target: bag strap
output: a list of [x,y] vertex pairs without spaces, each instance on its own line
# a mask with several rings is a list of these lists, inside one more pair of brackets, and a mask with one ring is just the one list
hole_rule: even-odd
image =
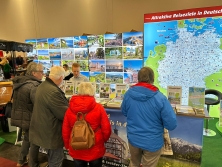
[[[85,119],[85,117],[87,113],[83,114],[82,112],[79,112],[75,115],[77,115],[77,119],[78,121],[81,120],[80,117],[81,114],[82,116],[82,120],[84,120],[88,123]],[[95,130],[93,130],[95,134],[101,127],[100,124]]]
[[10,99],[10,103],[11,102],[13,98],[14,90],[12,90],[12,94]]
[[82,116],[82,120],[85,120],[85,116],[86,114],[81,113],[83,112],[79,112],[75,115],[77,115],[77,119],[78,121],[81,120],[80,117],[81,114]]
[[101,127],[102,126],[98,126],[94,131],[95,134]]

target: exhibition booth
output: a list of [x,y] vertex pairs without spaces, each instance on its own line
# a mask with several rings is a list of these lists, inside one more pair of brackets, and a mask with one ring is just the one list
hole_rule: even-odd
[[[13,51],[18,50],[28,52],[28,56],[33,58],[35,62],[43,64],[45,74],[49,71],[52,66],[67,64],[71,68],[72,62],[79,62],[82,74],[89,78],[97,90],[96,94],[97,102],[103,105],[108,115],[112,129],[112,134],[106,145],[107,150],[103,160],[104,166],[129,166],[130,156],[126,131],[127,122],[126,117],[122,115],[120,107],[124,94],[130,86],[137,82],[137,74],[140,68],[144,66],[149,66],[154,70],[155,76],[155,80],[154,84],[169,100],[177,115],[177,120],[178,124],[175,130],[167,132],[170,139],[170,144],[166,142],[163,148],[163,153],[160,159],[158,166],[173,166],[196,167],[201,166],[202,156],[204,120],[211,117],[219,118],[217,125],[217,129],[222,129],[222,118],[220,98],[216,99],[217,103],[208,103],[212,108],[206,108],[206,89],[213,89],[222,92],[221,86],[222,66],[222,33],[221,29],[222,21],[222,6],[216,7],[200,8],[158,13],[144,14],[144,32],[128,32],[98,35],[64,37],[52,38],[30,39],[26,40],[27,45],[6,41],[0,41],[0,50],[9,51]],[[68,98],[77,93],[78,83],[67,81],[61,87]],[[187,108],[182,111],[181,106],[191,106],[191,111]],[[72,159],[65,150],[66,158],[72,161]],[[210,94],[209,98],[215,100],[214,94]],[[170,87],[178,90],[170,92]],[[44,147],[39,150],[44,153]],[[9,46],[15,49],[8,49]]]

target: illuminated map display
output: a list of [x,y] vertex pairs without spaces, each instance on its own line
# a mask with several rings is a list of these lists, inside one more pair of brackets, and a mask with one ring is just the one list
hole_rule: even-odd
[[[188,99],[189,87],[204,87],[207,89],[216,89],[222,92],[222,7],[211,7],[209,8],[204,8],[184,10],[152,14],[145,14],[144,23],[144,65],[152,68],[155,72],[155,85],[159,88],[162,93],[166,94],[167,86],[182,86],[182,105],[188,105]],[[219,114],[218,106],[210,109],[216,111],[211,113],[211,116],[218,116]]]

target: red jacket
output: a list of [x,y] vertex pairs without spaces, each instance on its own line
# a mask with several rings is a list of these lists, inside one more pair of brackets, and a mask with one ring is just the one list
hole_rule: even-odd
[[[69,150],[69,155],[75,159],[76,159],[88,161],[94,160],[103,157],[105,153],[105,148],[104,144],[109,138],[111,134],[111,126],[107,115],[102,105],[96,103],[95,98],[92,96],[73,96],[70,101],[69,107],[66,112],[63,123],[62,132],[63,139],[65,147],[65,148]],[[95,144],[92,148],[85,150],[73,150],[71,146],[70,145],[70,136],[72,128],[77,118],[76,116],[77,112],[81,112],[86,113],[85,119],[91,126],[93,130],[95,130],[100,126],[101,128],[96,132],[95,133]]]

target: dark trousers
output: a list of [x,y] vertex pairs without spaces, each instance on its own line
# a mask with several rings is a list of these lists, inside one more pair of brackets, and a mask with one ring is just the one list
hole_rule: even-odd
[[40,147],[32,143],[30,143],[30,147],[29,156],[30,157],[29,162],[29,166],[32,167],[39,167],[39,163],[38,159],[39,149]]
[[[89,167],[102,167],[102,158],[97,159],[92,161],[89,161]],[[83,160],[74,159],[74,166],[77,167],[87,167],[88,162]]]
[[18,163],[21,164],[25,163],[26,162],[29,151],[30,144],[29,139],[29,130],[24,130],[24,136],[22,144],[19,155],[18,159]]

